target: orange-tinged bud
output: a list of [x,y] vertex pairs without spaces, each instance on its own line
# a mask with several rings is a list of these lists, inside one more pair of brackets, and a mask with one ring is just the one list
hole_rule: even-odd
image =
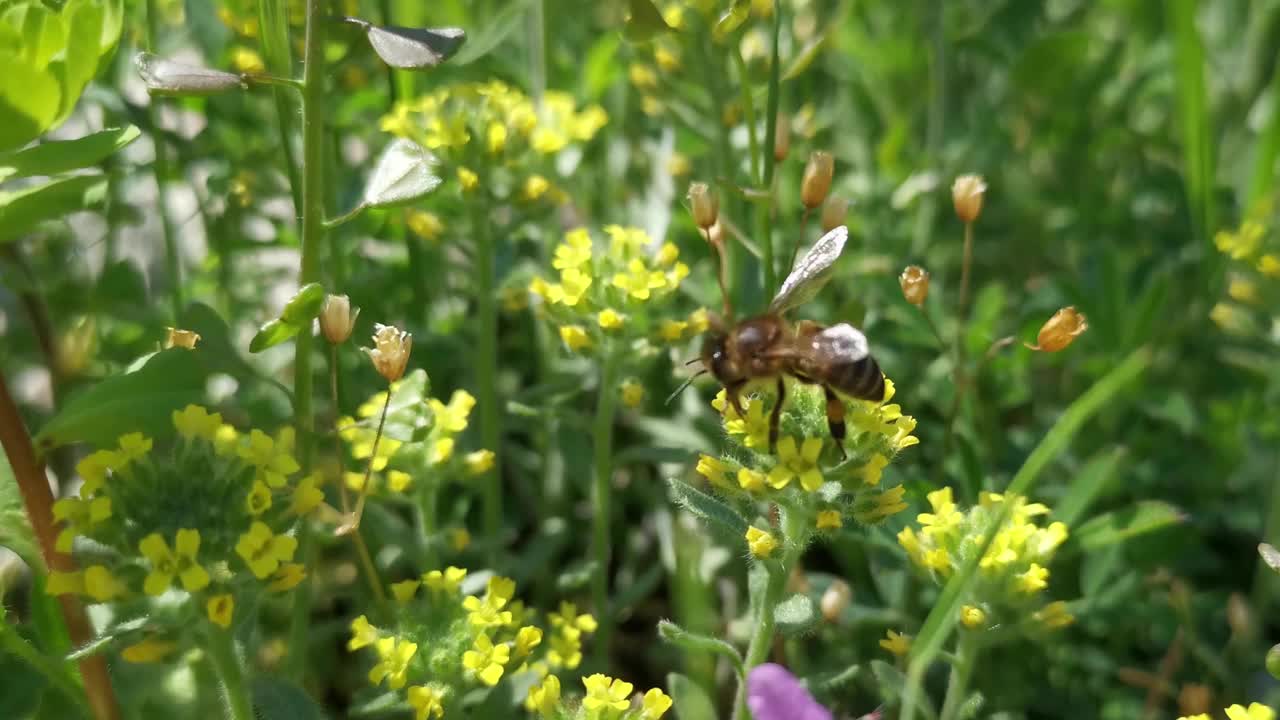
[[979,216],[982,209],[984,194],[988,187],[981,175],[967,174],[956,178],[952,186],[953,203],[958,217],[966,224],[974,222]]
[[824,232],[828,232],[839,226],[844,225],[848,211],[849,201],[838,195],[831,195],[824,204],[821,215],[821,222]]
[[801,188],[801,200],[805,207],[811,210],[822,204],[830,189],[834,172],[834,158],[830,153],[822,151],[814,151],[809,158],[804,171]]
[[1077,312],[1074,307],[1069,306],[1059,310],[1043,325],[1038,334],[1036,346],[1027,345],[1030,349],[1046,352],[1057,352],[1066,348],[1081,334],[1088,328],[1086,317],[1081,313]]
[[788,154],[790,146],[791,132],[791,121],[790,116],[784,113],[779,113],[776,118],[775,133],[774,156],[776,162],[782,162]]
[[694,220],[698,227],[705,230],[716,224],[718,217],[718,198],[706,183],[696,182],[690,185],[688,195]]
[[836,579],[829,586],[820,599],[820,607],[822,615],[827,622],[834,623],[838,622],[843,612],[852,603],[852,588],[842,580]]
[[902,291],[905,299],[910,303],[918,307],[922,306],[927,297],[929,288],[929,273],[921,267],[913,265],[904,269],[899,278]]
[[375,324],[374,347],[365,349],[376,369],[388,382],[395,382],[403,376],[411,352],[412,342],[412,335],[393,326]]
[[328,342],[335,345],[343,343],[350,337],[359,313],[359,308],[352,309],[347,295],[326,295],[319,319],[322,333]]
[[187,330],[169,327],[167,329],[167,336],[164,345],[165,349],[177,347],[188,349],[194,349],[201,336],[197,333]]

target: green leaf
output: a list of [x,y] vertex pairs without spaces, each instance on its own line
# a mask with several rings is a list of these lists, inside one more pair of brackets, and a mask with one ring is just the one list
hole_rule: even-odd
[[310,323],[318,317],[324,304],[325,290],[321,284],[313,282],[303,286],[286,304],[279,319],[293,325],[302,326]]
[[521,26],[525,18],[524,14],[531,0],[513,0],[494,15],[488,25],[475,34],[451,61],[455,65],[468,65],[483,57],[501,44],[516,28]]
[[130,125],[122,128],[112,128],[72,140],[46,142],[23,150],[0,155],[0,181],[10,178],[37,175],[54,175],[77,169],[94,166],[118,150],[128,145],[139,137],[141,131],[135,126]]
[[871,662],[871,668],[876,680],[876,685],[885,700],[892,702],[902,697],[906,681],[904,674],[894,666],[882,660],[876,659]]
[[272,319],[262,325],[250,342],[249,351],[255,354],[280,344],[296,336],[300,330],[299,326],[288,323],[280,319]]
[[42,222],[61,218],[73,212],[95,208],[101,205],[105,199],[107,184],[106,175],[81,175],[57,179],[44,184],[14,192],[0,192],[0,244],[22,237]]
[[702,687],[684,675],[670,672],[667,676],[667,688],[672,699],[676,720],[717,720],[718,716],[713,702]]
[[744,538],[749,523],[732,508],[720,500],[676,479],[669,479],[668,484],[670,497],[673,501],[704,521],[715,529],[724,531],[734,538]]
[[184,309],[179,321],[179,327],[192,331],[200,335],[198,347],[205,365],[212,372],[221,372],[240,379],[256,376],[256,371],[239,354],[232,343],[229,329],[223,319],[210,307],[201,303],[191,303]]
[[810,630],[817,620],[812,600],[806,594],[796,593],[779,603],[774,609],[774,618],[780,632],[789,636],[799,635]]
[[299,687],[283,679],[258,675],[254,677],[251,687],[252,702],[255,715],[262,720],[323,720],[325,715],[308,694]]
[[1077,522],[1082,519],[1090,505],[1111,483],[1126,452],[1124,448],[1113,448],[1094,455],[1079,472],[1071,483],[1068,492],[1055,506],[1054,518],[1064,523],[1070,528],[1075,528]]
[[1134,537],[1183,523],[1185,515],[1173,506],[1161,501],[1142,501],[1131,507],[1103,514],[1093,518],[1072,531],[1072,535],[1083,550],[1094,551],[1128,540]]
[[720,42],[739,29],[750,16],[750,0],[733,0],[732,4],[718,18],[712,30],[712,37],[716,42]]
[[744,661],[737,649],[724,640],[688,631],[676,624],[666,620],[661,620],[658,625],[658,634],[664,640],[692,652],[705,652],[720,655],[728,659],[740,677],[744,672]]
[[0,118],[5,118],[0,124],[0,150],[6,150],[23,145],[38,137],[51,127],[58,113],[61,94],[60,86],[53,72],[43,66],[37,67],[22,59],[11,48],[0,49],[0,104]]
[[[1210,244],[1212,235],[1216,229],[1214,135],[1205,73],[1206,55],[1199,32],[1198,19],[1200,4],[1197,0],[1168,0],[1164,5],[1173,40],[1173,56],[1177,95],[1178,124],[1182,134],[1183,178],[1196,232],[1204,243]],[[1211,245],[1206,249],[1210,257],[1216,258],[1218,254]]]
[[[14,655],[6,652],[0,652],[0,717],[9,718],[30,718],[40,704],[42,695],[48,691],[48,684],[43,675]],[[11,628],[0,628],[0,632],[12,633],[17,632]]]
[[[781,78],[786,82],[793,79],[805,72],[820,55],[827,38],[827,29],[809,42],[792,58]],[[828,25],[828,29],[832,26]]]
[[1280,551],[1271,545],[1266,543],[1261,543],[1258,547],[1259,553],[1266,565],[1276,572],[1280,573]]
[[120,435],[137,431],[153,436],[163,436],[172,432],[171,412],[203,400],[207,370],[201,361],[199,349],[171,348],[146,357],[135,370],[108,378],[72,397],[35,437],[37,448],[42,452],[73,442],[85,442],[101,447],[114,446]]
[[629,0],[625,28],[626,37],[633,42],[642,42],[652,39],[655,35],[673,30],[665,20],[661,13],[651,0]]
[[380,156],[366,184],[363,195],[362,206],[374,208],[395,206],[421,198],[438,188],[442,181],[436,171],[439,161],[433,154],[415,142],[402,138],[396,138],[386,147]]
[[19,489],[6,456],[0,453],[0,546],[8,549],[20,557],[25,564],[36,572],[44,572],[43,560],[26,512]]
[[72,0],[63,7],[62,18],[67,30],[64,48],[60,57],[50,64],[50,69],[60,76],[62,87],[59,110],[53,124],[58,125],[70,115],[88,83],[96,73],[100,54],[100,42],[103,31],[104,10],[101,4],[92,0]]

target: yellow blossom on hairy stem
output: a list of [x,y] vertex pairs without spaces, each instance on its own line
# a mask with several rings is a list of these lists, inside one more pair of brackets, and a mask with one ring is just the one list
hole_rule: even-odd
[[565,270],[571,268],[581,268],[591,263],[593,246],[589,232],[586,228],[578,227],[566,233],[563,243],[557,246],[554,252],[552,266],[558,270]]
[[1275,720],[1276,715],[1275,711],[1270,708],[1259,703],[1253,702],[1247,708],[1238,704],[1232,705],[1224,710],[1227,716],[1228,720]]
[[1048,569],[1043,567],[1036,563],[1032,563],[1028,569],[1017,576],[1017,585],[1020,592],[1029,594],[1037,592],[1047,587],[1049,574]]
[[840,529],[843,525],[843,520],[839,511],[835,510],[822,510],[817,514],[816,523],[817,530]]
[[275,573],[281,564],[292,560],[298,544],[297,538],[286,535],[277,535],[264,522],[256,521],[250,527],[249,531],[241,535],[235,547],[236,552],[259,580],[265,579]]
[[695,468],[696,472],[704,477],[713,485],[719,487],[729,487],[728,474],[733,470],[720,459],[709,455],[701,454]]
[[347,644],[348,651],[354,651],[372,644],[379,639],[380,635],[378,629],[369,623],[368,618],[364,615],[360,615],[350,623],[351,637]]
[[465,390],[456,390],[451,396],[447,405],[434,398],[429,399],[428,404],[433,414],[433,429],[438,429],[448,433],[457,433],[467,429],[469,416],[476,403],[475,397]]
[[55,547],[60,552],[71,553],[75,536],[93,528],[100,523],[112,517],[113,513],[111,497],[94,497],[88,500],[78,497],[68,497],[56,500],[52,508],[54,521],[66,524],[56,538]]
[[486,129],[486,144],[488,152],[492,154],[499,154],[504,150],[507,144],[508,132],[506,127],[503,123],[496,121],[491,121]]
[[473,626],[482,628],[498,625],[505,625],[511,623],[512,615],[509,609],[504,609],[514,595],[515,583],[512,579],[496,576],[489,579],[484,597],[469,596],[463,599],[463,608],[468,611],[468,622]]
[[964,519],[964,515],[958,511],[953,500],[952,489],[948,486],[929,493],[927,498],[934,512],[930,513],[922,513],[917,516],[917,522],[924,527],[922,533],[926,536],[946,533],[956,528]]
[[505,643],[495,645],[486,633],[482,632],[476,636],[472,648],[464,653],[462,661],[463,666],[474,673],[484,684],[492,687],[500,680],[504,673],[504,666],[510,661],[510,649]]
[[217,413],[210,413],[204,408],[198,405],[190,404],[180,411],[173,411],[172,417],[175,428],[183,438],[190,440],[198,438],[213,442],[218,430],[222,425],[222,416]]
[[206,604],[206,612],[210,622],[224,629],[229,628],[233,617],[234,607],[234,597],[229,594],[220,594],[209,598]]
[[439,465],[449,460],[452,456],[455,446],[455,441],[452,437],[438,438],[430,447],[428,454],[428,462],[432,465]]
[[1075,618],[1069,611],[1065,602],[1061,601],[1056,601],[1048,604],[1033,614],[1033,619],[1049,629],[1058,629],[1072,624]]
[[134,462],[146,456],[151,450],[153,446],[153,440],[137,432],[122,435],[118,440],[119,452],[123,464]]
[[649,269],[642,260],[635,258],[628,262],[626,273],[616,273],[612,279],[612,285],[624,291],[633,299],[644,301],[652,298],[652,290],[661,289],[667,287],[667,278],[662,272]]
[[394,583],[389,586],[393,596],[399,605],[404,605],[411,601],[416,593],[421,584],[421,580],[411,579]]
[[467,574],[467,569],[450,566],[443,571],[439,570],[433,570],[423,574],[422,581],[430,590],[449,594],[457,593]]
[[370,683],[375,686],[380,685],[385,678],[390,689],[397,690],[404,687],[407,681],[408,667],[418,648],[418,644],[393,637],[383,637],[376,640],[373,645],[380,658],[379,662],[369,671],[368,678]]
[[674,342],[682,340],[684,338],[688,323],[683,321],[668,319],[663,319],[659,325],[659,337],[665,341]]
[[643,403],[645,393],[644,388],[636,378],[627,378],[620,384],[619,391],[623,404],[630,408],[639,408]]
[[517,632],[513,648],[515,656],[519,658],[529,655],[537,646],[541,644],[543,637],[543,631],[539,628],[535,626],[525,626],[520,628]]
[[627,710],[630,705],[630,696],[634,687],[632,683],[598,673],[582,679],[587,693],[581,703],[589,712],[597,714],[601,712],[619,712]]
[[469,192],[475,190],[479,184],[479,176],[473,171],[465,167],[460,167],[457,171],[457,176],[461,187],[464,192]]
[[606,331],[619,329],[624,325],[624,316],[620,314],[612,308],[607,308],[597,313],[597,322],[600,327]]
[[125,460],[117,451],[99,450],[86,456],[76,464],[76,471],[83,481],[80,491],[81,497],[87,497],[96,493],[103,485],[107,478],[107,473],[115,470],[124,464]]
[[200,533],[193,529],[181,529],[176,533],[174,546],[172,550],[160,533],[153,533],[145,537],[139,544],[139,551],[150,563],[151,569],[144,581],[144,593],[153,596],[160,595],[170,588],[176,578],[180,580],[183,587],[187,592],[198,592],[209,584],[210,576],[207,570],[199,564],[197,557],[200,544]]
[[960,611],[960,621],[963,626],[969,629],[975,629],[984,626],[986,622],[986,613],[982,608],[972,605],[964,605]]
[[554,154],[559,152],[569,144],[569,138],[565,134],[553,128],[538,127],[533,130],[531,141],[531,147],[539,154]]
[[560,702],[561,686],[558,677],[554,675],[547,675],[540,684],[534,686],[529,690],[523,706],[530,712],[537,712],[542,718],[550,718],[556,712]]
[[477,476],[482,475],[494,467],[495,455],[493,451],[487,449],[483,449],[467,453],[463,459],[464,465],[468,474],[472,476]]
[[816,492],[823,483],[823,475],[817,464],[824,443],[821,437],[807,437],[799,447],[795,437],[787,435],[780,440],[777,447],[778,462],[768,473],[768,484],[775,489],[783,489],[793,480],[798,480],[806,492]]
[[234,427],[228,424],[224,424],[218,428],[213,442],[216,453],[220,456],[228,457],[237,454],[239,447],[239,433]]
[[534,201],[541,199],[550,190],[551,186],[550,182],[542,175],[536,174],[527,177],[523,185],[522,192],[522,196],[525,200]]
[[583,327],[579,325],[567,325],[559,327],[559,333],[562,340],[570,351],[579,352],[592,346],[592,340]]
[[1237,231],[1220,231],[1215,234],[1214,241],[1215,245],[1219,251],[1230,255],[1231,259],[1242,260],[1254,255],[1261,246],[1265,233],[1265,229],[1258,221],[1246,220]]
[[232,49],[230,63],[237,73],[259,74],[265,72],[265,65],[260,55],[252,49],[245,47],[239,46]]
[[645,693],[641,702],[641,720],[658,720],[673,706],[673,700],[660,689],[652,688]]
[[241,459],[257,469],[257,478],[273,488],[284,487],[287,476],[298,471],[300,467],[292,455],[278,447],[275,439],[258,429],[253,429],[250,434],[247,443],[241,446],[238,452]]
[[123,648],[120,656],[127,662],[137,664],[143,664],[159,662],[177,649],[177,643],[152,639],[148,639]]
[[442,220],[436,214],[416,208],[405,211],[405,222],[410,231],[419,237],[432,242],[437,241],[442,237],[445,228]]
[[97,602],[107,602],[128,595],[128,587],[120,580],[106,567],[99,565],[91,565],[83,571],[84,594]]
[[879,485],[884,468],[889,464],[889,459],[883,455],[876,453],[870,458],[865,466],[860,471],[862,480],[865,485],[872,487]]
[[285,563],[279,567],[267,586],[269,592],[282,592],[292,589],[302,582],[306,577],[305,565],[298,563]]
[[869,524],[878,523],[906,509],[907,505],[903,500],[905,493],[905,488],[899,485],[879,492],[872,492],[865,494],[864,499],[860,499],[854,511],[854,516],[858,521]]
[[[757,401],[744,402],[746,417],[727,420],[725,424],[725,431],[731,435],[743,435],[743,444],[750,449],[764,448],[768,446],[769,430],[769,420],[765,413],[764,403]],[[736,411],[729,409],[724,412],[727,419],[732,411],[736,416]]]
[[553,667],[559,668],[574,669],[578,667],[582,659],[581,646],[581,633],[575,633],[559,632],[552,636],[547,654],[547,661]]
[[738,470],[737,477],[739,487],[748,492],[759,492],[764,490],[767,481],[767,477],[764,473],[743,467]]
[[745,533],[745,537],[750,551],[753,556],[763,559],[769,557],[778,546],[778,540],[770,533],[754,526],[750,526]]
[[879,641],[879,646],[897,657],[904,657],[910,650],[912,637],[910,635],[899,633],[892,630],[888,630],[885,638]]
[[658,78],[657,74],[652,67],[643,64],[633,63],[628,67],[628,77],[632,85],[641,90],[652,90],[657,88],[658,84]]
[[561,282],[556,284],[547,286],[547,298],[548,302],[564,304],[569,307],[574,307],[579,303],[586,292],[592,286],[593,281],[591,276],[577,268],[570,268],[561,271]]
[[442,702],[444,697],[441,692],[428,686],[415,685],[408,688],[407,693],[408,704],[415,710],[415,720],[428,720],[428,718],[441,718],[445,715]]

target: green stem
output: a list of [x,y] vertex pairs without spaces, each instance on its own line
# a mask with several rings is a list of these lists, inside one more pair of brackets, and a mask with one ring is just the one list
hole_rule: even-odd
[[614,620],[609,605],[609,589],[611,542],[611,511],[610,507],[613,465],[613,428],[618,396],[617,387],[622,356],[611,348],[606,353],[601,368],[593,435],[594,470],[592,500],[592,547],[595,571],[592,577],[592,591],[594,611],[599,624],[594,643],[597,657],[607,661]]
[[[183,304],[181,262],[174,229],[167,209],[167,189],[170,170],[167,147],[162,133],[160,121],[160,103],[153,98],[148,107],[148,114],[153,136],[154,152],[153,173],[157,191],[157,203],[165,250],[166,270],[170,284],[170,297],[174,322],[180,317]],[[159,18],[156,0],[147,0],[146,5],[147,24],[146,29],[148,51],[158,52]]]
[[956,652],[953,660],[947,689],[941,713],[940,720],[957,720],[967,697],[969,681],[972,675],[978,650],[977,641],[978,635],[971,631],[963,631],[958,640]]
[[423,483],[421,487],[418,511],[420,533],[423,546],[423,567],[427,569],[436,569],[440,567],[440,563],[437,548],[439,541],[439,484],[433,479]]
[[234,644],[233,636],[229,632],[211,627],[206,648],[218,676],[221,681],[228,720],[255,720],[252,704],[245,685],[244,674]]
[[476,377],[482,447],[494,451],[495,463],[483,479],[483,515],[485,537],[492,557],[496,559],[499,548],[503,514],[501,488],[500,411],[497,393],[497,366],[498,322],[495,284],[496,280],[494,240],[490,231],[487,197],[483,188],[477,189],[475,200],[471,201],[473,234],[476,242],[475,263],[478,325]]
[[773,201],[774,197],[775,151],[777,135],[777,120],[780,103],[780,37],[783,9],[780,3],[775,5],[770,71],[766,109],[766,128],[763,151],[763,173],[760,179],[761,189],[769,193],[770,202],[758,205],[756,209],[757,238],[762,248],[764,269],[765,297],[772,297],[777,287],[777,283],[772,226]]
[[86,716],[91,713],[84,693],[77,684],[65,663],[56,661],[50,656],[38,651],[15,631],[9,623],[0,621],[0,650],[13,655],[44,676],[49,683],[62,691],[66,698],[82,709]]
[[783,533],[786,545],[783,555],[778,562],[765,564],[768,576],[763,596],[757,599],[753,598],[753,604],[757,609],[754,631],[750,639],[745,657],[743,675],[740,679],[734,716],[735,720],[750,720],[751,715],[747,707],[747,676],[753,668],[767,659],[774,640],[775,630],[775,611],[785,591],[786,581],[799,558],[807,541],[807,534],[798,523],[799,517],[783,509]]
[[[261,28],[261,44],[268,69],[282,78],[293,78],[292,59],[288,46],[288,27],[282,0],[263,0],[259,4],[259,21]],[[302,183],[292,140],[293,132],[293,114],[289,87],[275,86],[273,90],[281,148],[283,152],[295,212],[302,207]]]
[[[324,209],[326,80],[324,53],[327,18],[325,0],[307,0],[302,103],[303,131],[302,202],[302,242],[299,285],[320,281],[319,257],[324,235]],[[304,473],[310,471],[313,458],[314,436],[312,356],[314,338],[309,329],[297,336],[295,347],[294,376],[294,409],[299,463]],[[307,656],[307,639],[310,627],[311,583],[309,578],[295,589],[291,614],[289,672],[296,679],[301,678]],[[314,539],[309,525],[303,521],[299,529],[299,544],[303,562],[309,562],[314,551]]]
[[734,62],[738,72],[740,87],[740,93],[743,104],[747,130],[752,180],[762,180],[761,170],[759,141],[757,137],[756,115],[751,87],[748,82],[748,69],[740,48],[735,48],[731,53],[731,58]]

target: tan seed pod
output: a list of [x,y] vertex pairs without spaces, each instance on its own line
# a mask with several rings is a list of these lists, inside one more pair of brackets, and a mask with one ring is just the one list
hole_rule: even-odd
[[804,171],[801,188],[801,200],[804,206],[810,210],[816,208],[823,203],[831,187],[834,171],[834,159],[830,153],[822,151],[814,151],[809,158]]
[[165,349],[177,347],[187,349],[194,349],[201,336],[197,333],[187,330],[169,327],[167,329],[167,336],[164,345]]
[[335,345],[342,344],[350,337],[359,313],[359,308],[352,309],[347,295],[331,295],[326,296],[319,319],[322,333],[328,342]]
[[365,349],[376,369],[388,382],[395,382],[403,376],[412,349],[412,335],[393,326],[375,324],[374,347]]
[[1058,311],[1039,329],[1036,346],[1026,345],[1031,349],[1044,352],[1057,352],[1066,348],[1081,334],[1088,328],[1086,317],[1072,306],[1068,306]]
[[718,217],[718,199],[715,194],[706,183],[696,182],[690,185],[688,195],[695,224],[700,228],[705,230],[716,224]]
[[904,269],[899,278],[902,291],[905,299],[910,303],[918,307],[922,306],[928,296],[930,278],[928,272],[921,267],[913,265]]
[[782,162],[788,154],[790,146],[791,134],[791,121],[790,116],[785,113],[779,113],[776,118],[774,152],[774,157],[776,162]]
[[952,193],[954,208],[961,221],[967,224],[975,221],[979,216],[982,209],[984,196],[987,186],[982,176],[974,174],[967,174],[956,178],[952,186]]

